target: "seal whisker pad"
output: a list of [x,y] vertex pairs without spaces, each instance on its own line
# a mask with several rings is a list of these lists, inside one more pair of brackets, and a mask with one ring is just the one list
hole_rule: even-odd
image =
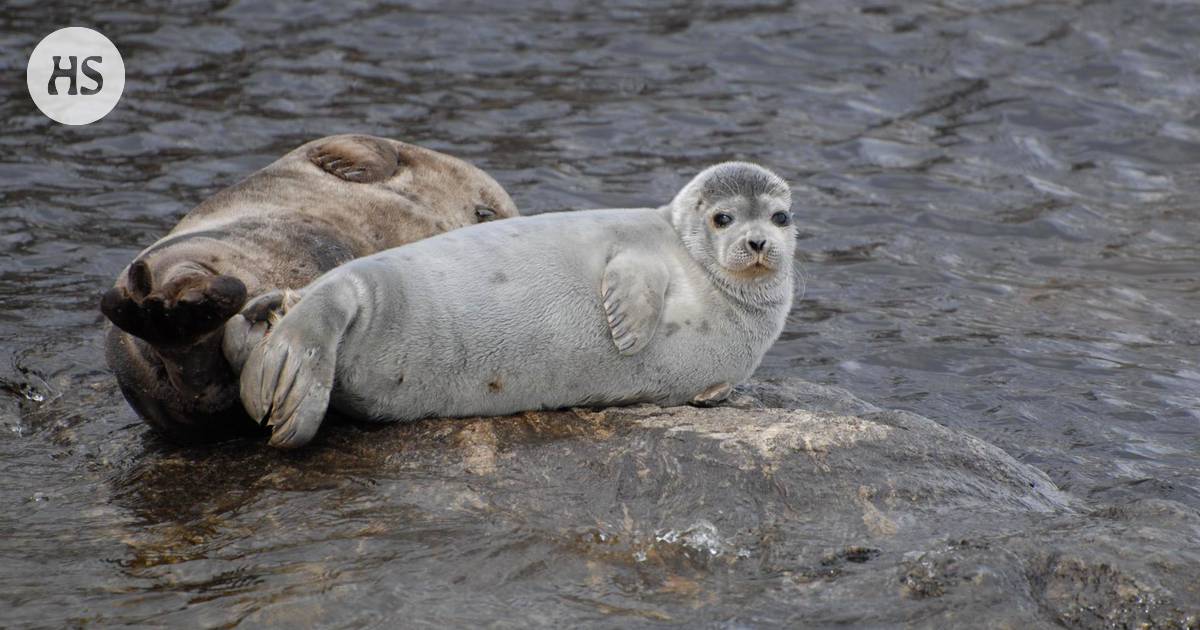
[[771,172],[750,163],[721,163],[700,173],[664,207],[555,213],[483,223],[345,263],[303,289],[303,296],[251,352],[242,372],[242,396],[248,412],[273,427],[272,445],[295,448],[313,437],[330,401],[340,413],[366,420],[405,421],[428,417],[483,416],[571,406],[636,403],[716,405],[726,398],[734,385],[750,376],[781,331],[792,301],[794,237],[789,186]]

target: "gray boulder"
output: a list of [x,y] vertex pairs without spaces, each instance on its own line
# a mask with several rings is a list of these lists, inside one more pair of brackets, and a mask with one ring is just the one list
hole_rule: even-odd
[[[1046,475],[980,440],[910,413],[879,410],[839,390],[783,379],[755,382],[739,391],[728,405],[711,409],[638,407],[534,413],[494,419],[436,420],[382,427],[336,426],[308,449],[286,454],[245,443],[165,454],[130,471],[122,500],[155,525],[136,536],[141,578],[178,582],[183,566],[204,566],[200,573],[254,567],[256,607],[245,615],[196,603],[188,608],[206,623],[324,621],[354,624],[345,611],[362,609],[361,621],[475,625],[508,619],[512,626],[593,623],[610,626],[705,623],[734,626],[819,624],[1008,626],[1194,626],[1197,622],[1200,515],[1174,504],[1148,504],[1097,512],[1056,488]],[[341,590],[337,604],[317,596],[347,581],[375,586]],[[309,567],[300,572],[263,570],[296,563]]]

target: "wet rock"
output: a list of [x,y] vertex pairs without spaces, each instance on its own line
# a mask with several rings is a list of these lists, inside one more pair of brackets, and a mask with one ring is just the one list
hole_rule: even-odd
[[[353,576],[389,584],[386,595],[375,589],[343,596],[401,609],[413,598],[432,597],[419,607],[423,621],[486,620],[512,598],[537,599],[538,620],[557,623],[723,622],[756,625],[809,623],[1009,625],[1139,625],[1186,627],[1196,619],[1199,516],[1171,501],[1095,511],[1054,486],[1046,475],[984,442],[911,413],[879,410],[840,391],[794,380],[767,380],[743,386],[727,406],[710,409],[656,406],[532,413],[493,419],[434,420],[391,426],[334,425],[309,449],[286,454],[247,442],[164,453],[120,474],[117,498],[147,524],[125,538],[133,556],[123,565],[139,579],[182,589],[222,589],[230,574],[279,614],[257,611],[252,618],[266,623],[292,609],[280,603],[302,600],[307,619],[334,619],[310,598]],[[233,614],[205,608],[204,620],[216,623]],[[1146,552],[1150,549],[1179,549],[1173,558]],[[457,601],[453,615],[433,601]]]
[[787,377],[758,379],[739,386],[730,400],[728,406],[748,408],[802,409],[829,413],[847,415],[878,412],[879,408],[855,397],[849,392],[840,388],[822,385]]

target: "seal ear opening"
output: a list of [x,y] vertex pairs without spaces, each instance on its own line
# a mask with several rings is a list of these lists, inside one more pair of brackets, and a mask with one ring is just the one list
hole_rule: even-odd
[[390,143],[367,136],[338,136],[319,143],[308,151],[308,159],[320,169],[339,178],[352,183],[377,183],[391,178],[402,164],[398,150]]

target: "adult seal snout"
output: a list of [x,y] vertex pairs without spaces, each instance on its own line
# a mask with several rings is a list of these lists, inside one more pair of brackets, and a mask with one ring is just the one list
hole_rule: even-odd
[[406,143],[364,135],[327,137],[304,145],[237,184],[219,192],[189,212],[169,234],[139,254],[101,300],[101,310],[114,324],[107,337],[107,358],[128,401],[142,418],[158,429],[181,439],[218,437],[239,426],[251,427],[239,402],[236,376],[224,359],[222,348],[225,322],[251,298],[270,291],[303,286],[343,262],[464,226],[518,214],[505,190],[484,172],[456,158]]
[[788,185],[771,172],[749,163],[723,163],[703,171],[666,206],[655,209],[618,209],[546,214],[466,228],[347,263],[302,290],[296,303],[274,297],[288,309],[268,337],[249,354],[241,373],[241,397],[250,416],[273,427],[272,445],[287,447],[302,446],[314,436],[329,405],[351,416],[383,422],[435,416],[501,415],[524,410],[653,402],[664,405],[721,401],[734,384],[748,377],[781,331],[792,300],[794,238]]

